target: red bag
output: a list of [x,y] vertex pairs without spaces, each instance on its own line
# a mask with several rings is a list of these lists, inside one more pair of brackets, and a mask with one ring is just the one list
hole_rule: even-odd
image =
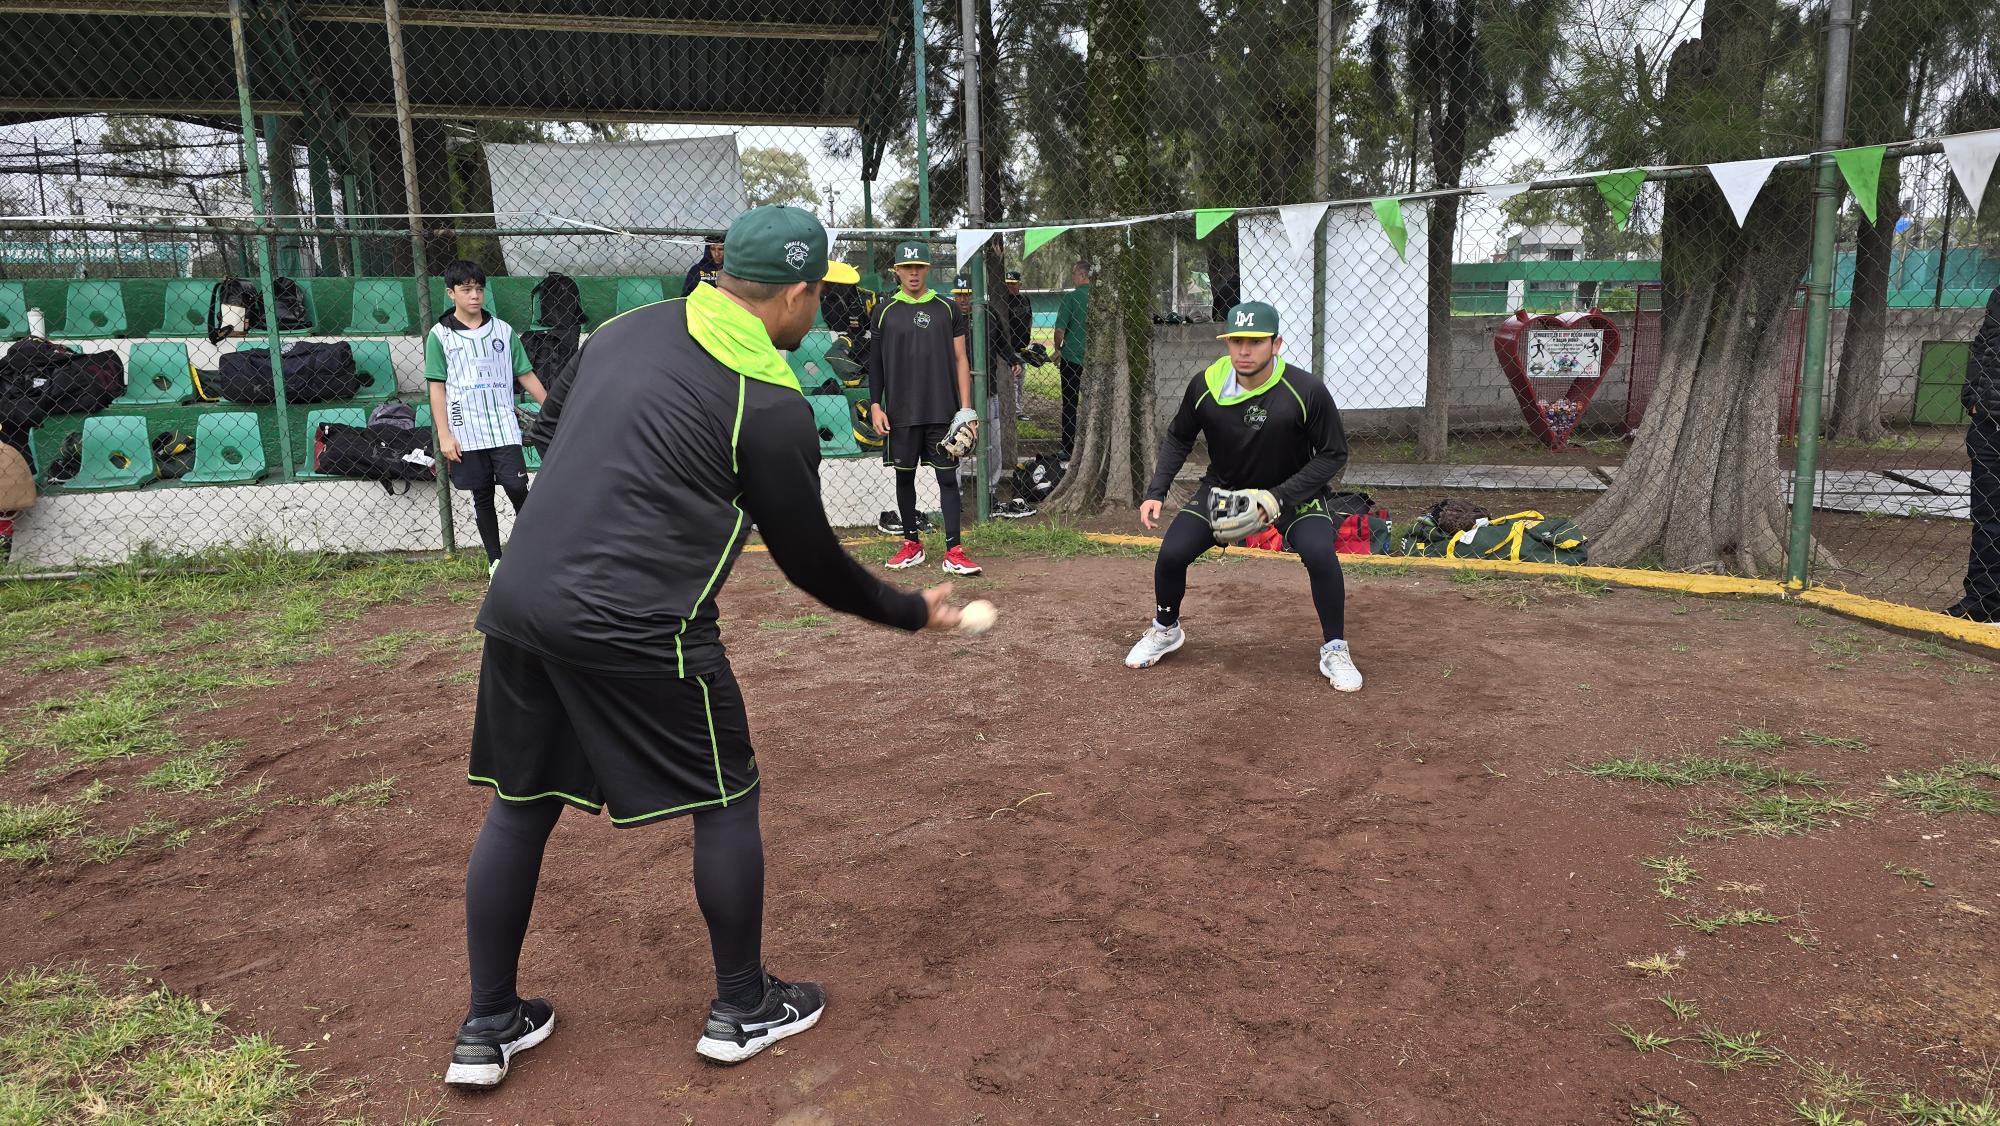
[[1337,528],[1336,541],[1337,554],[1367,555],[1372,553],[1370,519],[1368,513],[1349,515],[1343,518]]
[[1242,541],[1241,546],[1245,548],[1277,552],[1285,551],[1283,537],[1275,527],[1271,527],[1254,534]]

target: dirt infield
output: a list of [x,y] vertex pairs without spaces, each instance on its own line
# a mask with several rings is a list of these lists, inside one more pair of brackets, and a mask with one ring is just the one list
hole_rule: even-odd
[[495,1095],[442,1097],[437,1083],[463,1006],[462,871],[486,792],[465,786],[476,585],[460,582],[328,619],[331,651],[272,668],[266,684],[225,686],[175,719],[186,745],[228,740],[239,820],[204,821],[220,798],[136,790],[160,759],[138,752],[82,768],[27,735],[28,704],[104,684],[106,667],[5,674],[14,757],[0,772],[0,795],[15,803],[64,800],[88,779],[107,783],[106,833],[148,817],[201,828],[94,862],[63,837],[42,862],[0,862],[5,965],[140,962],[170,986],[228,1007],[232,1027],[266,1031],[323,1073],[305,1116],[492,1122],[1782,1123],[1801,1099],[1872,1122],[1989,1120],[1898,1117],[1910,1099],[1977,1100],[2000,1080],[1999,773],[1987,740],[1999,678],[1987,660],[1794,607],[1436,573],[1350,572],[1350,635],[1367,690],[1342,697],[1315,675],[1316,622],[1296,563],[1235,557],[1194,572],[1186,649],[1146,673],[1119,664],[1149,608],[1149,560],[1112,556],[995,558],[962,592],[995,599],[1004,616],[986,639],[904,638],[819,614],[761,557],[748,555],[721,601],[765,770],[769,965],[781,974],[825,981],[832,1003],[819,1028],[734,1070],[701,1065],[691,1051],[713,983],[690,885],[687,822],[627,832],[570,812],[554,835],[522,971],[523,988],[553,999],[562,1024]]

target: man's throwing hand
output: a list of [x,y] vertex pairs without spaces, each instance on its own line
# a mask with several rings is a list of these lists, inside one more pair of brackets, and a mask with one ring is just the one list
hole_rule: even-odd
[[949,600],[953,590],[952,584],[947,583],[921,591],[921,595],[929,606],[929,618],[925,628],[935,630],[951,630],[959,626],[961,610],[957,607],[950,605]]
[[870,410],[871,423],[878,435],[886,436],[890,431],[890,423],[887,415],[879,405],[871,405]]
[[1138,510],[1140,519],[1143,527],[1148,530],[1156,529],[1163,510],[1163,502],[1158,500],[1146,500],[1141,503]]

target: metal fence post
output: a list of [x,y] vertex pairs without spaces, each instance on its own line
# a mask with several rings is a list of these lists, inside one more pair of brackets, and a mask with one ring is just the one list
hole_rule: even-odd
[[[399,0],[385,0],[385,20],[412,253],[412,261],[420,330],[428,333],[433,322],[416,165],[408,82],[408,71],[402,42]],[[449,557],[456,554],[455,533],[448,469],[441,451],[434,439],[437,462],[436,482],[440,532],[445,554]],[[433,419],[435,436],[437,426],[449,421]]]
[[[986,422],[980,427],[975,455],[978,493],[975,510],[978,522],[989,519],[991,482],[990,459],[994,438],[993,427],[1002,424],[988,408],[990,382],[988,336],[989,328],[984,246],[976,253],[971,266],[972,307],[971,366],[974,408]],[[984,214],[980,82],[974,0],[961,0],[961,96],[964,101],[968,225],[977,230],[984,225]]]
[[1811,560],[1811,533],[1832,294],[1841,179],[1832,151],[1844,143],[1853,24],[1853,0],[1833,0],[1828,22],[1828,46],[1822,112],[1820,152],[1816,156],[1814,223],[1807,286],[1807,303],[1798,423],[1797,452],[1787,559],[1787,582],[1797,590],[1808,583]]
[[922,0],[911,0],[913,11],[913,39],[915,110],[918,213],[918,227],[930,228],[930,186],[926,80],[925,37],[925,21]]
[[[1318,11],[1313,192],[1315,201],[1327,199],[1331,193],[1331,82],[1333,66],[1334,30],[1333,0],[1319,0]],[[1330,210],[1323,214],[1314,234],[1313,261],[1314,265],[1310,367],[1321,379],[1325,378],[1323,359],[1325,349],[1327,270],[1326,229],[1332,214]]]
[[[274,388],[281,479],[289,479],[293,473],[287,397],[283,373],[273,268],[273,240],[266,234],[256,239],[260,286],[265,316],[265,324]],[[257,153],[257,135],[249,85],[241,0],[231,0],[229,9],[233,56],[236,74],[246,182],[253,213],[267,225],[272,221],[266,208]]]

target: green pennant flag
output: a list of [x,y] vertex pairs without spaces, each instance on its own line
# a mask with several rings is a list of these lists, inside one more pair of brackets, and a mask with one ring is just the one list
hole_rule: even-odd
[[1838,150],[1832,154],[1861,211],[1872,225],[1876,223],[1880,174],[1886,146],[1876,145]]
[[1196,237],[1198,241],[1204,239],[1217,227],[1233,216],[1235,208],[1214,208],[1212,209],[1196,209],[1195,214]]
[[1048,242],[1064,233],[1069,228],[1063,227],[1034,227],[1024,232],[1023,259],[1029,257]]
[[1627,228],[1639,188],[1645,182],[1646,172],[1642,169],[1635,168],[1615,172],[1601,173],[1594,177],[1595,184],[1610,209],[1615,224],[1621,232]]
[[1388,197],[1371,200],[1371,207],[1386,233],[1400,260],[1406,260],[1407,231],[1402,212],[1401,198]]

